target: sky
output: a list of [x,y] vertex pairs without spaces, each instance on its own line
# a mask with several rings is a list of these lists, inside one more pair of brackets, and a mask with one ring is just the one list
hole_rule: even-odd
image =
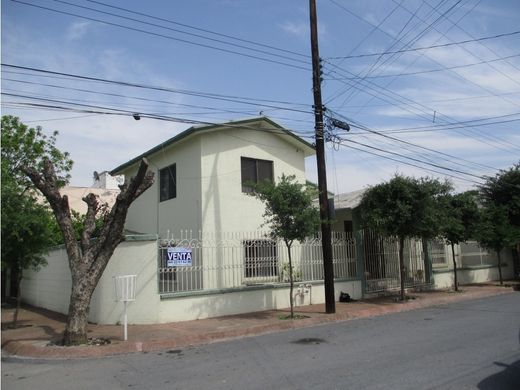
[[[313,143],[314,125],[308,1],[304,0],[262,0],[114,1],[1,0],[1,115],[14,115],[30,126],[41,126],[46,134],[58,130],[58,148],[70,152],[74,163],[71,186],[91,186],[94,172],[108,171],[197,123],[217,123],[264,115]],[[520,2],[513,0],[317,0],[319,47],[323,73],[322,94],[327,116],[350,124],[350,132],[329,126],[326,156],[328,189],[336,194],[353,191],[391,179],[396,174],[450,179],[457,192],[467,190],[520,161]],[[316,159],[311,157],[306,162],[307,179],[317,182]],[[141,120],[132,119],[139,112]]]

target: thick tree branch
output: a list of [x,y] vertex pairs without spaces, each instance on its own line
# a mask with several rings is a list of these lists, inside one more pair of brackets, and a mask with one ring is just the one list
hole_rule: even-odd
[[87,211],[81,236],[81,241],[82,249],[84,253],[90,248],[91,236],[94,231],[96,227],[96,216],[99,210],[99,203],[96,195],[91,193],[81,199],[87,204]]
[[[45,196],[55,214],[59,227],[62,232],[69,259],[69,264],[72,272],[73,270],[71,263],[80,258],[80,251],[75,238],[75,234],[72,222],[68,199],[66,195],[62,196],[60,195],[58,182],[54,168],[50,160],[45,160],[42,174],[38,173],[33,167],[23,167],[22,170],[30,179],[38,190]],[[73,278],[76,276],[73,271]]]
[[96,273],[103,270],[106,264],[102,264],[98,260],[106,257],[110,257],[118,244],[124,240],[123,232],[128,210],[132,202],[154,183],[154,176],[153,172],[147,172],[149,163],[146,159],[142,159],[136,176],[131,179],[128,186],[123,186],[121,192],[116,199],[116,201],[110,212],[107,216],[99,238],[89,247],[88,255],[97,260],[90,266],[90,271]]

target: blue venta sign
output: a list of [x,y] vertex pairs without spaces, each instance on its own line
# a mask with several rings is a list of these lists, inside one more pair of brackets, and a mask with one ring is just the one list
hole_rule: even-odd
[[191,248],[179,247],[169,247],[167,250],[167,267],[182,266],[192,266],[192,252]]

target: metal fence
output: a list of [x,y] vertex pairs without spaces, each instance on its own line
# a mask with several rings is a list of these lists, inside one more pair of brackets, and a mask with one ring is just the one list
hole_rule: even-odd
[[[268,232],[195,234],[183,231],[176,237],[159,240],[158,257],[158,287],[160,293],[168,293],[235,288],[250,285],[287,283],[289,278],[288,252],[284,241],[271,239]],[[294,281],[315,281],[323,279],[323,267],[321,237],[317,236],[293,244],[291,249]],[[333,265],[335,278],[353,278],[357,276],[356,259],[356,243],[351,235],[343,232],[332,232]]]
[[[399,289],[400,287],[399,250],[399,240],[395,237],[385,237],[366,229],[362,234],[365,268],[365,292],[370,293]],[[404,258],[405,276],[404,283],[406,288],[420,286],[429,283],[428,276],[426,271],[425,260],[422,241],[410,239],[405,239],[403,254]]]
[[460,244],[461,264],[462,267],[489,266],[496,266],[498,261],[497,253],[493,252],[490,253],[481,247],[479,246],[478,242],[474,241],[468,241],[468,242]]

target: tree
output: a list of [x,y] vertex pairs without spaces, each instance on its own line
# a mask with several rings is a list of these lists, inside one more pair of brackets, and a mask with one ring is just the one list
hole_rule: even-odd
[[288,176],[282,175],[278,184],[263,182],[255,186],[255,190],[252,194],[265,203],[265,211],[263,215],[266,219],[266,224],[270,225],[271,231],[271,237],[274,239],[282,239],[287,247],[289,264],[290,298],[290,302],[291,318],[294,318],[294,300],[293,293],[294,287],[292,258],[291,253],[291,248],[294,241],[301,241],[317,232],[320,224],[320,219],[318,210],[313,205],[313,197],[311,192],[303,185],[296,182],[294,175]]
[[[2,141],[4,136],[4,132],[8,134],[8,149],[6,153],[13,162],[13,170],[21,182],[30,183],[45,196],[53,212],[63,237],[71,273],[72,283],[67,321],[63,340],[65,345],[73,345],[87,343],[87,323],[91,297],[98,282],[115,249],[124,239],[123,231],[128,209],[133,201],[154,183],[154,176],[152,172],[147,172],[148,164],[145,158],[140,163],[136,176],[122,186],[112,210],[103,216],[103,225],[96,240],[92,239],[96,228],[96,217],[104,208],[92,192],[82,199],[87,205],[87,212],[84,219],[80,240],[76,240],[76,234],[67,196],[60,194],[59,188],[67,182],[72,164],[68,154],[60,152],[55,146],[56,133],[50,138],[45,137],[40,130],[31,129],[12,117],[2,117]],[[1,157],[4,158],[4,144]]]
[[478,241],[486,249],[494,250],[497,254],[498,265],[500,284],[503,284],[500,253],[506,247],[519,249],[520,241],[520,162],[507,170],[502,170],[493,177],[487,177],[485,183],[479,187],[483,206],[482,215],[482,220],[478,230]]
[[477,225],[479,221],[479,212],[476,200],[476,193],[472,191],[462,193],[453,195],[449,194],[443,198],[444,208],[444,222],[440,235],[451,247],[453,265],[454,279],[454,290],[458,292],[457,265],[454,246],[475,237]]
[[448,194],[452,186],[447,182],[441,182],[437,179],[427,178],[416,179],[399,175],[395,175],[390,181],[372,187],[366,191],[360,204],[361,218],[363,226],[374,230],[383,235],[397,237],[399,245],[400,281],[400,299],[405,300],[404,286],[405,272],[403,253],[405,239],[414,237],[425,239],[434,238],[439,234],[442,224],[442,207],[440,199]]
[[485,183],[479,188],[484,205],[491,205],[489,204],[499,205],[505,207],[507,211],[507,217],[510,224],[516,228],[520,228],[520,162],[507,170],[502,170],[493,177],[487,177]]
[[2,160],[1,206],[1,234],[2,238],[1,253],[1,264],[2,272],[11,271],[11,277],[15,278],[17,298],[12,327],[16,329],[21,300],[21,282],[24,270],[31,268],[36,270],[46,264],[45,253],[52,244],[50,230],[52,215],[45,205],[38,204],[32,196],[21,188],[11,176],[6,168],[6,164]]

